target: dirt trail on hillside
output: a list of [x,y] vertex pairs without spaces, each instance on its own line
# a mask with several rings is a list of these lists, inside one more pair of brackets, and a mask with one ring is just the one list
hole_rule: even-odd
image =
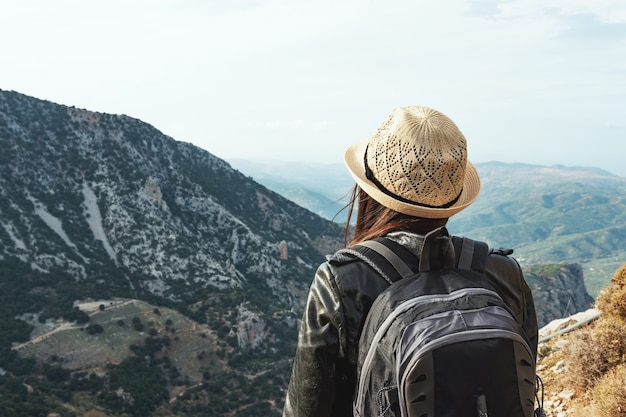
[[[105,305],[107,309],[118,308],[137,301],[138,300],[120,300],[112,301],[95,301],[82,303],[78,303],[76,306],[82,311],[91,316],[100,312],[100,305]],[[26,342],[13,347],[14,350],[18,351],[33,344],[39,343],[46,339],[53,334],[58,332],[81,327],[84,325],[73,322],[63,322],[62,324],[41,335],[31,339]]]

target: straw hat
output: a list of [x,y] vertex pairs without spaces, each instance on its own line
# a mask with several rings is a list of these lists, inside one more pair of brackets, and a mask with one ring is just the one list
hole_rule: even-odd
[[453,121],[438,111],[422,106],[397,107],[379,128],[372,138],[355,144],[345,152],[345,162],[351,174],[362,189],[379,203],[391,209],[411,216],[429,218],[448,218],[470,205],[478,196],[480,189],[480,180],[476,168],[467,159],[467,148],[465,138]]

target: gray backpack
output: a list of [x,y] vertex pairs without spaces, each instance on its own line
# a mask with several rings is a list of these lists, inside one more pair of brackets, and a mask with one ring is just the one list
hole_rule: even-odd
[[[427,236],[420,259],[419,272],[413,273],[383,238],[366,242],[350,249],[388,278],[401,276],[376,298],[366,318],[359,342],[357,385],[354,403],[354,417],[380,416],[393,417],[533,417],[536,389],[535,358],[526,336],[511,311],[482,273],[489,251],[486,244],[465,238],[450,238],[444,227]],[[371,259],[372,250],[386,259],[386,266]],[[396,270],[389,274],[389,264]]]

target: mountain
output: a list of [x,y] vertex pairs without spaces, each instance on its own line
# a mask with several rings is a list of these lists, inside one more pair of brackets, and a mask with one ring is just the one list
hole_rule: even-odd
[[[448,227],[453,233],[487,241],[493,246],[514,248],[516,258],[524,265],[548,263],[578,263],[583,267],[587,288],[594,295],[609,282],[614,272],[626,259],[626,179],[597,168],[585,167],[548,166],[492,162],[476,164],[482,181],[481,194],[475,203],[451,219]],[[299,165],[281,163],[277,161],[255,163],[233,160],[233,164],[259,182],[331,220],[345,204],[353,182],[345,167],[341,165],[308,164],[305,171],[317,173],[311,181],[303,174]],[[309,190],[324,197],[315,201],[300,199],[303,190]],[[338,216],[336,220],[345,222],[345,217]],[[327,203],[339,199],[335,205]]]
[[[280,414],[295,346],[298,322],[314,271],[324,257],[342,244],[342,226],[323,218],[258,183],[208,152],[164,135],[152,126],[127,116],[97,113],[0,90],[0,327],[0,417],[54,416],[194,416],[219,415],[239,417]],[[526,271],[535,296],[551,305],[540,317],[543,322],[588,308],[589,301],[579,267],[556,265]],[[312,180],[321,191],[327,174],[336,176],[337,194],[328,198],[331,202],[350,181],[341,182],[338,171],[301,164],[302,176],[280,174],[299,181]]]
[[347,202],[354,182],[342,164],[328,164],[276,161],[253,161],[235,158],[229,160],[233,167],[250,176],[256,181],[323,217],[341,224],[345,224],[347,217],[346,211],[341,211]]
[[[229,380],[229,390],[238,400],[205,401],[205,411],[262,415],[271,400],[275,411],[280,408],[289,360],[295,348],[296,324],[315,268],[341,243],[341,228],[254,182],[222,160],[190,144],[173,140],[149,125],[131,117],[103,114],[59,105],[12,92],[0,91],[0,336],[0,369],[18,375],[35,365],[16,357],[11,344],[27,342],[32,332],[51,330],[62,320],[87,325],[92,315],[79,307],[90,300],[107,307],[120,301],[136,299],[178,312],[191,319],[216,338],[209,350],[222,352],[222,357],[195,366],[194,372],[178,378],[192,385],[203,384],[203,374],[209,373],[213,381]],[[141,355],[153,358],[153,366],[144,371],[158,379],[167,373],[166,351],[174,349],[173,336],[156,324],[145,323],[144,344],[154,348],[135,348]],[[141,416],[150,401],[158,405],[163,399],[139,402],[140,392],[127,398],[114,393],[124,385],[113,386],[107,381],[109,389],[93,401],[119,411]],[[73,363],[69,351],[54,352],[56,366]],[[123,361],[136,356],[128,349],[117,359],[119,366],[144,366]],[[121,315],[118,319],[130,326],[134,316]],[[165,383],[163,388],[175,393],[178,385]]]

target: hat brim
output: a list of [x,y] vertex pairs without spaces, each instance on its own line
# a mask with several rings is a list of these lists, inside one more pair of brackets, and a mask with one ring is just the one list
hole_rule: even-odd
[[416,217],[431,218],[448,218],[461,211],[473,203],[478,196],[481,187],[480,180],[477,169],[471,162],[467,161],[463,187],[460,196],[454,204],[445,208],[437,208],[422,206],[418,204],[412,204],[397,199],[382,191],[371,181],[366,177],[364,161],[365,159],[365,154],[369,140],[364,140],[353,145],[347,149],[344,159],[347,167],[350,173],[360,188],[376,201],[384,206],[401,213]]

